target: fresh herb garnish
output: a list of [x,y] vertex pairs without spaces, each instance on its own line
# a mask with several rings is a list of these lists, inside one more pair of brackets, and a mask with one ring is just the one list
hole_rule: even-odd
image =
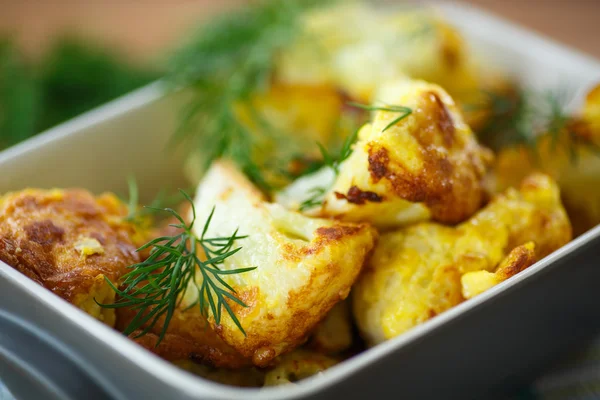
[[[97,304],[106,308],[130,308],[138,312],[123,332],[126,336],[142,328],[136,337],[140,337],[149,332],[164,314],[165,318],[156,346],[162,341],[175,310],[180,304],[191,283],[198,292],[198,299],[189,308],[198,304],[201,314],[208,319],[210,313],[213,317],[216,324],[220,324],[223,308],[227,312],[232,320],[245,336],[245,331],[228,303],[228,299],[244,307],[247,307],[236,295],[236,291],[223,280],[222,276],[254,271],[255,267],[226,270],[219,269],[225,260],[238,252],[242,247],[234,247],[235,242],[248,236],[238,235],[237,229],[231,236],[211,238],[206,237],[215,209],[213,208],[205,223],[201,236],[197,237],[192,231],[196,220],[196,212],[192,199],[184,192],[180,192],[191,205],[193,218],[188,225],[176,211],[170,208],[158,209],[175,217],[180,223],[170,225],[182,231],[176,235],[160,237],[152,240],[137,250],[151,249],[149,257],[144,261],[130,266],[130,271],[122,277],[122,291],[117,285],[106,278],[108,283],[118,296],[114,304]],[[206,260],[201,260],[198,251],[198,245],[203,249]],[[198,283],[197,274],[201,274],[201,284]]]
[[[129,176],[127,181],[128,183],[128,191],[129,195],[127,201],[126,201],[128,213],[124,218],[125,221],[144,227],[149,225],[150,222],[157,222],[157,210],[161,210],[165,208],[172,208],[177,206],[181,201],[181,192],[171,193],[165,188],[160,189],[148,206],[141,206],[139,202],[139,192],[137,182],[133,176]],[[152,220],[148,219],[153,216]]]
[[133,176],[129,176],[127,181],[128,185],[129,193],[129,199],[127,204],[128,214],[124,219],[129,222],[134,222],[140,218],[139,211],[140,209],[138,200],[139,196],[139,192],[137,182]]
[[399,113],[400,115],[388,124],[381,132],[384,132],[402,120],[407,117],[412,113],[412,109],[408,107],[396,105],[379,106],[371,105],[366,105],[354,102],[350,102],[349,105],[358,108],[369,111],[383,111],[388,112]]
[[298,210],[302,212],[315,207],[319,206],[323,203],[325,195],[327,191],[327,188],[321,187],[314,187],[309,191],[310,197],[305,200],[299,205]]
[[[356,142],[360,128],[355,130],[353,134],[347,137],[343,144],[337,157],[333,156],[322,144],[317,143],[322,156],[322,165],[330,167],[334,171],[335,176],[339,175],[339,169],[342,162],[349,158],[352,153],[352,145]],[[379,106],[362,104],[349,101],[348,105],[364,110],[371,111],[382,111],[398,113],[401,114],[388,124],[381,132],[384,132],[408,116],[412,113],[412,109],[407,107],[395,105]],[[304,211],[322,204],[328,188],[319,186],[312,189],[309,192],[310,197],[300,203],[299,210]]]
[[579,150],[585,148],[597,153],[597,146],[592,142],[586,139],[579,130],[582,125],[565,110],[570,96],[566,90],[541,91],[527,90],[518,88],[501,94],[490,91],[482,91],[480,101],[476,104],[467,104],[464,108],[466,112],[483,112],[487,114],[486,122],[482,128],[477,131],[478,138],[485,145],[498,152],[506,148],[521,147],[529,150],[532,157],[538,159],[538,149],[542,140],[550,140],[550,150],[554,152],[561,149],[567,152],[572,163],[577,163]]
[[343,144],[337,157],[330,154],[329,152],[321,143],[317,143],[323,159],[323,166],[328,166],[335,172],[336,176],[339,174],[339,168],[342,162],[346,160],[352,153],[352,146],[355,142],[358,136],[359,128],[346,138]]
[[[322,155],[322,167],[326,166],[330,168],[334,171],[335,176],[339,175],[339,169],[342,162],[349,158],[353,151],[352,146],[357,140],[359,129],[356,129],[353,133],[346,138],[337,157],[332,156],[326,148],[321,144],[317,142],[317,145]],[[323,203],[325,194],[329,189],[325,187],[319,186],[311,189],[309,192],[310,197],[303,201],[299,206],[299,211],[304,211],[320,205]]]
[[[174,57],[170,78],[175,88],[188,87],[193,88],[193,97],[186,110],[175,138],[176,143],[190,138],[202,152],[204,169],[221,156],[229,158],[256,184],[264,190],[270,190],[273,180],[264,173],[266,161],[258,158],[256,148],[269,139],[264,132],[252,131],[239,118],[238,111],[240,107],[252,107],[251,100],[253,95],[266,91],[270,85],[276,56],[301,34],[301,17],[306,10],[326,2],[314,0],[270,0],[260,2],[220,17],[206,24],[195,39]],[[283,149],[289,147],[289,143],[282,141],[279,146]],[[263,121],[255,121],[257,126]]]

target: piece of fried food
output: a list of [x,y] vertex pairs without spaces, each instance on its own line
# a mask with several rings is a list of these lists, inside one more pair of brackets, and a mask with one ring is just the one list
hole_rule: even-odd
[[[170,321],[165,335],[160,343],[156,345],[164,326],[165,316],[160,317],[150,331],[141,336],[136,338],[148,326],[147,322],[129,335],[132,340],[148,350],[169,361],[181,363],[185,360],[189,360],[191,364],[183,363],[190,367],[197,364],[203,364],[193,368],[195,372],[203,371],[218,381],[223,375],[220,371],[224,369],[231,371],[247,367],[252,365],[249,359],[244,357],[228,345],[214,332],[201,312],[198,305],[189,308],[179,303],[176,308]],[[181,222],[174,216],[164,220],[151,231],[151,237],[175,236],[183,231],[175,226]],[[126,307],[116,309],[117,322],[116,329],[123,332],[136,316],[137,311]],[[178,207],[178,213],[182,216],[190,216],[192,208],[190,202],[185,202]],[[141,252],[142,257],[147,257],[149,252]],[[185,221],[189,224],[190,220]]]
[[513,276],[535,263],[536,259],[534,242],[529,242],[513,249],[505,259],[501,262],[496,271],[492,272],[485,270],[474,271],[465,273],[461,278],[462,294],[465,299],[469,299],[481,293]]
[[83,189],[55,190],[27,189],[22,191],[6,194],[0,198],[0,259],[35,281],[94,317],[111,326],[115,323],[114,309],[101,308],[93,299],[101,303],[113,303],[115,293],[106,282],[105,277],[116,283],[126,271],[126,267],[140,261],[132,239],[136,234],[135,227],[123,220],[127,213],[127,207],[112,194],[106,194],[96,197]]
[[[222,313],[221,325],[216,325],[213,315],[208,319],[218,335],[226,342],[258,366],[265,366],[278,355],[290,351],[305,341],[312,330],[337,302],[346,298],[369,252],[373,248],[377,233],[368,225],[309,218],[297,213],[286,210],[279,205],[266,202],[262,194],[230,162],[215,162],[199,186],[195,201],[197,221],[205,221],[216,206],[206,237],[228,237],[239,228],[238,235],[248,235],[244,239],[236,241],[232,248],[242,247],[240,251],[225,260],[220,269],[228,270],[252,267],[257,269],[242,274],[222,275],[223,279],[236,290],[238,296],[248,307],[243,307],[231,301],[230,305],[248,336],[245,336],[226,312]],[[193,226],[200,237],[204,227],[201,222]],[[196,297],[184,300],[184,305],[196,302]],[[191,295],[198,290],[188,290]]]
[[401,77],[422,79],[439,84],[455,95],[479,89],[483,69],[478,68],[471,55],[465,42],[456,29],[452,27],[433,9],[416,8],[404,8],[394,12],[376,8],[364,2],[339,2],[333,6],[317,8],[305,14],[302,21],[302,33],[293,44],[280,53],[275,66],[275,80],[287,83],[319,85],[329,85],[337,88],[353,99],[369,103],[378,100],[375,96],[382,83]]
[[[169,361],[184,360],[188,359],[211,367],[235,369],[251,366],[250,359],[244,357],[224,342],[213,330],[202,315],[197,305],[188,309],[180,304],[174,312],[166,333],[159,345],[155,346],[164,325],[164,316],[159,319],[154,327],[147,333],[140,337],[136,337],[146,326],[141,327],[130,335],[130,338],[143,347]],[[128,308],[118,308],[116,329],[123,331],[135,316],[136,312]]]
[[494,174],[494,190],[502,190],[511,186],[533,171],[539,171],[547,174],[557,181],[561,189],[562,199],[572,222],[575,234],[579,235],[600,223],[600,158],[597,153],[600,143],[600,84],[588,92],[581,114],[561,122],[558,131],[539,138],[534,149],[527,145],[506,148],[498,153]]
[[306,347],[323,354],[337,354],[342,352],[351,347],[353,340],[351,314],[349,302],[346,300],[336,304],[321,322],[317,326],[313,332],[312,332]]
[[[373,255],[353,289],[353,312],[360,330],[369,344],[373,345],[394,337],[463,301],[463,289],[460,276],[475,271],[486,271],[512,275],[530,264],[532,260],[538,260],[567,243],[571,238],[571,226],[560,201],[559,188],[548,176],[538,174],[528,177],[522,184],[520,190],[510,189],[494,198],[488,205],[469,220],[453,228],[433,223],[420,223],[392,233],[382,235]],[[496,268],[511,250],[525,244],[525,257],[518,256],[522,249],[510,255],[499,272]],[[529,252],[527,242],[535,242],[535,258]]]
[[321,373],[339,362],[337,359],[318,353],[302,349],[298,349],[288,354],[281,356],[276,359],[276,366],[265,374],[264,386],[272,386],[286,384],[291,384],[305,378]]
[[[484,199],[483,178],[492,157],[491,151],[480,146],[450,96],[439,86],[421,81],[402,80],[387,85],[382,93],[382,107],[402,106],[410,108],[412,113],[394,124],[404,111],[375,111],[371,124],[365,125],[360,131],[352,153],[340,166],[332,187],[325,196],[323,203],[307,210],[310,215],[331,216],[348,221],[369,222],[381,228],[391,228],[429,219],[445,223],[457,223],[471,216],[481,205]],[[277,200],[289,207],[297,206],[301,203],[298,187],[311,187],[305,183],[312,177],[305,177],[297,181],[277,196]],[[296,204],[288,199],[297,198]]]

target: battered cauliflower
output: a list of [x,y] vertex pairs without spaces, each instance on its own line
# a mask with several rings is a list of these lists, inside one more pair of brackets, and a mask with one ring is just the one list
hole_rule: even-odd
[[352,344],[353,338],[351,315],[348,301],[343,301],[336,304],[323,320],[317,326],[311,335],[307,346],[316,351],[326,354],[336,354],[348,349]]
[[513,249],[509,254],[500,264],[494,273],[486,270],[474,271],[465,273],[461,278],[462,294],[465,299],[469,299],[481,293],[511,277],[535,263],[535,246],[534,242],[529,242]]
[[514,184],[533,171],[540,171],[549,175],[558,182],[561,188],[563,201],[571,219],[576,234],[580,234],[600,223],[600,160],[597,150],[600,145],[600,85],[589,91],[580,115],[564,121],[564,125],[559,132],[546,135],[538,140],[535,150],[525,146],[506,148],[499,152],[495,169],[495,190],[501,190]]
[[400,105],[411,109],[412,113],[386,129],[400,115],[396,111],[378,111],[374,113],[372,123],[365,125],[360,131],[352,154],[340,165],[338,174],[319,172],[319,182],[312,176],[302,178],[276,196],[276,200],[289,207],[296,207],[309,196],[310,188],[320,185],[332,187],[326,194],[321,205],[308,210],[309,215],[331,216],[348,221],[369,222],[380,228],[391,228],[429,219],[445,223],[456,223],[468,218],[480,207],[484,199],[483,178],[492,157],[491,152],[478,144],[471,130],[464,122],[460,112],[449,95],[439,86],[419,81],[402,80],[388,84],[381,94],[382,104],[387,105]]
[[[280,205],[266,202],[262,194],[238,171],[230,164],[222,161],[214,163],[198,187],[195,204],[198,221],[206,220],[212,209],[216,206],[210,226],[206,234],[210,237],[230,236],[239,227],[238,234],[249,236],[233,244],[242,250],[226,259],[222,268],[226,270],[256,267],[252,272],[222,276],[234,289],[247,308],[230,301],[230,305],[248,336],[243,334],[227,313],[223,313],[220,326],[216,324],[212,315],[209,320],[216,333],[227,343],[258,366],[265,366],[278,355],[289,351],[305,341],[309,333],[337,302],[346,298],[361,269],[366,256],[373,247],[377,235],[375,230],[366,224],[343,223],[330,220],[308,218],[300,214],[286,210]],[[197,298],[188,296],[183,305],[193,303]],[[200,237],[203,226],[200,224],[194,227]],[[188,290],[188,294],[195,295],[198,290]]]
[[266,386],[272,386],[286,384],[291,384],[305,378],[321,373],[332,366],[340,362],[333,358],[313,352],[300,349],[290,353],[279,357],[276,361],[277,365],[266,373],[264,384]]
[[[131,334],[130,338],[140,345],[148,350],[169,361],[174,361],[187,359],[210,367],[236,369],[252,366],[251,361],[226,344],[211,328],[197,305],[189,308],[180,303],[174,312],[165,335],[157,347],[159,336],[164,326],[165,316],[161,317],[148,333],[136,338],[148,325],[144,325]],[[125,329],[136,315],[136,311],[129,308],[118,308],[117,313],[117,321],[116,328],[121,331]]]
[[137,234],[135,227],[123,220],[129,210],[114,195],[106,194],[96,197],[83,189],[59,190],[26,189],[22,191],[6,194],[0,198],[0,259],[38,283],[111,327],[116,323],[114,309],[102,308],[95,302],[112,303],[116,294],[106,282],[105,277],[116,283],[126,271],[128,266],[140,262],[133,239]]
[[[360,330],[369,344],[373,345],[396,336],[448,309],[480,291],[471,286],[474,271],[496,272],[499,281],[508,275],[512,275],[567,243],[571,238],[571,226],[561,204],[558,187],[549,177],[537,174],[525,179],[519,191],[511,189],[496,197],[484,208],[469,220],[455,227],[446,226],[433,223],[420,223],[395,232],[382,235],[373,255],[353,290],[353,312]],[[511,254],[497,272],[497,267],[510,251],[521,245],[525,246]],[[535,243],[535,257],[530,253],[534,250],[529,242]],[[487,282],[485,290],[495,282]]]
[[341,2],[334,6],[317,9],[306,14],[302,23],[304,34],[291,46],[283,51],[276,63],[275,78],[281,82],[333,86],[348,94],[352,98],[370,103],[382,83],[402,77],[408,77],[427,80],[442,85],[455,95],[479,89],[481,71],[470,56],[466,43],[454,28],[447,24],[441,16],[429,9],[401,9],[396,12],[387,9],[383,12],[371,6],[357,2]]

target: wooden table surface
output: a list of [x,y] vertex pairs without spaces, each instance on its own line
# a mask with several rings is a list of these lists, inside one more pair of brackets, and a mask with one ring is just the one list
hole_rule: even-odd
[[[121,48],[129,55],[143,59],[150,58],[167,48],[200,19],[206,18],[221,9],[241,3],[245,0],[41,0],[0,0],[0,34],[6,32],[13,33],[30,53],[37,54],[57,33],[75,29],[93,38],[99,38],[109,45]],[[503,16],[564,43],[600,58],[600,0],[462,0]]]

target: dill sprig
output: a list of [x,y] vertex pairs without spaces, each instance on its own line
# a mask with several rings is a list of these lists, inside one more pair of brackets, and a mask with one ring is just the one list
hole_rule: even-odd
[[298,210],[302,212],[315,207],[322,205],[324,200],[324,197],[327,191],[327,188],[321,186],[312,188],[309,192],[310,197],[300,203]]
[[[271,189],[271,182],[264,172],[265,167],[255,154],[257,149],[267,138],[268,133],[250,132],[245,124],[241,122],[235,108],[243,106],[252,108],[251,99],[252,95],[266,91],[270,85],[276,56],[302,32],[300,18],[306,10],[327,2],[315,0],[270,0],[259,2],[222,16],[205,24],[197,37],[174,57],[169,78],[175,88],[188,87],[193,88],[193,98],[187,106],[177,133],[174,137],[176,144],[191,138],[205,158],[203,164],[206,169],[216,158],[227,157],[234,161],[251,180],[265,191]],[[255,125],[259,126],[263,121],[257,120]]]
[[392,127],[402,120],[407,117],[412,113],[412,109],[408,107],[396,105],[379,106],[373,105],[368,105],[352,102],[347,104],[351,105],[350,106],[369,111],[382,111],[396,113],[400,115],[390,122],[381,132],[384,132]]
[[[109,285],[117,293],[118,297],[115,303],[98,305],[108,308],[121,308],[125,307],[136,310],[136,315],[122,333],[129,335],[137,330],[142,329],[135,337],[143,336],[155,326],[164,314],[165,319],[156,346],[162,341],[175,310],[180,304],[187,290],[193,285],[198,293],[198,299],[188,307],[198,305],[203,316],[207,318],[212,315],[216,324],[220,324],[223,308],[227,312],[232,320],[245,336],[245,332],[228,301],[232,301],[243,307],[247,307],[236,295],[236,291],[224,281],[223,276],[248,272],[256,267],[227,270],[219,269],[225,260],[240,251],[241,247],[234,247],[236,241],[247,237],[238,234],[237,229],[231,236],[210,238],[207,234],[215,209],[214,207],[204,225],[201,236],[197,237],[192,231],[196,220],[196,212],[192,199],[184,191],[180,192],[191,205],[193,218],[189,224],[173,209],[167,208],[155,210],[165,212],[176,218],[180,223],[170,225],[182,231],[175,235],[155,238],[138,249],[139,252],[150,248],[150,256],[145,261],[129,266],[130,271],[122,277],[121,290],[117,285],[106,278]],[[198,246],[203,250],[206,260],[201,260]],[[201,275],[201,284],[198,283],[197,274]]]
[[[359,129],[357,129],[345,139],[339,152],[339,155],[333,156],[321,143],[317,142],[317,146],[318,146],[322,156],[322,167],[326,166],[330,168],[334,171],[335,176],[338,176],[340,171],[339,169],[342,162],[349,158],[353,151],[352,146],[357,140]],[[319,206],[323,203],[325,195],[328,191],[328,187],[319,186],[312,188],[309,192],[309,197],[300,203],[298,210],[303,211]]]
[[335,172],[336,176],[339,174],[339,168],[342,162],[346,160],[351,155],[353,150],[352,145],[356,142],[358,135],[359,129],[356,129],[353,133],[346,138],[342,145],[338,155],[334,157],[321,143],[317,142],[317,146],[318,146],[321,153],[322,157],[323,166],[328,166]]
[[577,163],[579,150],[586,148],[598,154],[597,146],[578,131],[577,119],[567,112],[567,105],[570,99],[569,92],[563,89],[544,91],[526,90],[521,87],[501,94],[490,91],[482,91],[479,104],[466,104],[465,112],[482,111],[488,114],[485,125],[477,131],[478,138],[482,143],[495,151],[499,151],[506,148],[519,147],[529,149],[530,154],[534,159],[538,159],[539,144],[544,140],[550,140],[550,151],[555,152],[562,149],[567,152],[572,163]]
[[[344,142],[340,150],[339,155],[334,156],[320,143],[316,142],[322,156],[322,166],[329,166],[338,177],[340,171],[339,169],[342,162],[349,158],[353,151],[352,146],[356,142],[360,128],[357,128],[353,134],[348,136]],[[400,114],[381,130],[384,132],[399,122],[407,117],[412,113],[412,109],[408,107],[396,105],[388,105],[384,106],[368,105],[352,102],[347,102],[350,106],[368,111],[383,111],[396,113]],[[309,191],[309,197],[300,203],[299,207],[299,211],[304,211],[320,205],[323,203],[325,195],[328,190],[327,187],[318,186],[313,188]]]
[[[165,208],[170,208],[174,207],[181,202],[181,192],[171,193],[165,188],[161,188],[149,204],[148,206],[141,206],[139,202],[139,191],[137,182],[134,176],[130,175],[127,180],[128,186],[128,197],[127,201],[123,200],[127,205],[128,214],[123,218],[127,222],[143,226],[150,222],[149,217],[157,217],[157,210],[161,211]],[[156,222],[156,218],[152,219]]]

